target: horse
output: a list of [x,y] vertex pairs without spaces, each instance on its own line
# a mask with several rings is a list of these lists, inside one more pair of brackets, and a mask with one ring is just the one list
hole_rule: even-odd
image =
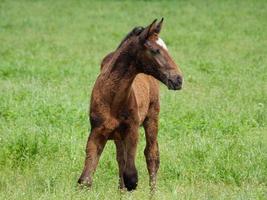
[[156,18],[152,23],[145,27],[136,27],[125,37],[116,50],[106,55],[101,64],[101,70],[92,90],[89,116],[91,128],[86,147],[86,154],[83,171],[78,181],[82,186],[92,187],[92,176],[96,169],[101,154],[108,140],[114,140],[116,148],[116,156],[119,172],[119,188],[131,191],[136,189],[138,182],[138,173],[135,164],[135,160],[138,141],[138,128],[143,125],[145,131],[146,145],[144,150],[149,178],[149,184],[152,190],[156,187],[157,174],[160,162],[158,142],[157,139],[160,107],[159,98],[159,81],[166,85],[171,90],[182,90],[183,80],[182,72],[171,57],[166,45],[159,36],[163,22],[163,18],[158,23]]

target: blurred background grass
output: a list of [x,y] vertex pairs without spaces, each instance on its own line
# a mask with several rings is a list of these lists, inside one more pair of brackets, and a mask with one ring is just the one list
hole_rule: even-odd
[[8,1],[0,0],[0,199],[145,199],[149,197],[148,177],[143,152],[145,141],[143,130],[140,128],[140,141],[138,149],[137,164],[140,179],[137,191],[121,195],[117,190],[118,176],[114,145],[110,141],[106,147],[94,178],[94,185],[91,191],[80,191],[75,185],[83,166],[85,146],[89,127],[87,117],[89,99],[92,87],[97,76],[101,59],[109,52],[114,50],[124,36],[135,26],[148,24],[155,18],[165,17],[165,23],[161,34],[176,62],[180,65],[185,77],[185,88],[180,92],[169,91],[161,84],[161,108],[159,138],[161,161],[156,199],[266,199],[267,173],[266,96],[267,58],[267,1],[151,1],[122,1]]

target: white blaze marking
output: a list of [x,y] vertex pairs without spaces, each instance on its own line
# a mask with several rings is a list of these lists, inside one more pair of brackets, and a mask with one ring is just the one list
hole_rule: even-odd
[[157,38],[159,39],[155,42],[166,50],[168,50],[168,49],[164,41],[160,38]]

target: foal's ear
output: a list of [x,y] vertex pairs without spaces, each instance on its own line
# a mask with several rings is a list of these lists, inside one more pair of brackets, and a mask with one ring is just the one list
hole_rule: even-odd
[[152,23],[143,30],[139,37],[141,42],[145,42],[148,37],[152,35],[154,32],[155,34],[155,32],[157,25],[156,23],[157,19],[155,19]]
[[155,29],[155,32],[159,34],[161,30],[164,18],[161,19],[161,20],[157,25]]

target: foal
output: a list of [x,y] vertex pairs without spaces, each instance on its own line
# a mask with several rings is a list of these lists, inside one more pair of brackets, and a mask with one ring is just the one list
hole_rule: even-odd
[[159,36],[163,21],[163,18],[158,24],[155,19],[150,25],[145,28],[140,27],[133,30],[124,40],[115,51],[107,55],[103,60],[101,67],[101,72],[96,81],[91,96],[90,114],[91,132],[88,138],[86,149],[86,157],[83,171],[78,182],[83,185],[92,186],[92,175],[96,168],[101,154],[108,139],[114,140],[116,147],[116,155],[119,168],[119,184],[122,189],[126,187],[129,191],[135,189],[137,185],[138,179],[137,171],[135,165],[135,158],[138,140],[138,130],[139,126],[144,125],[146,140],[145,154],[151,189],[155,187],[156,181],[156,177],[159,166],[159,154],[157,138],[158,128],[158,117],[160,108],[159,101],[159,89],[158,80],[165,84],[169,89],[178,90],[182,88],[182,75],[180,70],[170,56],[166,46]]

